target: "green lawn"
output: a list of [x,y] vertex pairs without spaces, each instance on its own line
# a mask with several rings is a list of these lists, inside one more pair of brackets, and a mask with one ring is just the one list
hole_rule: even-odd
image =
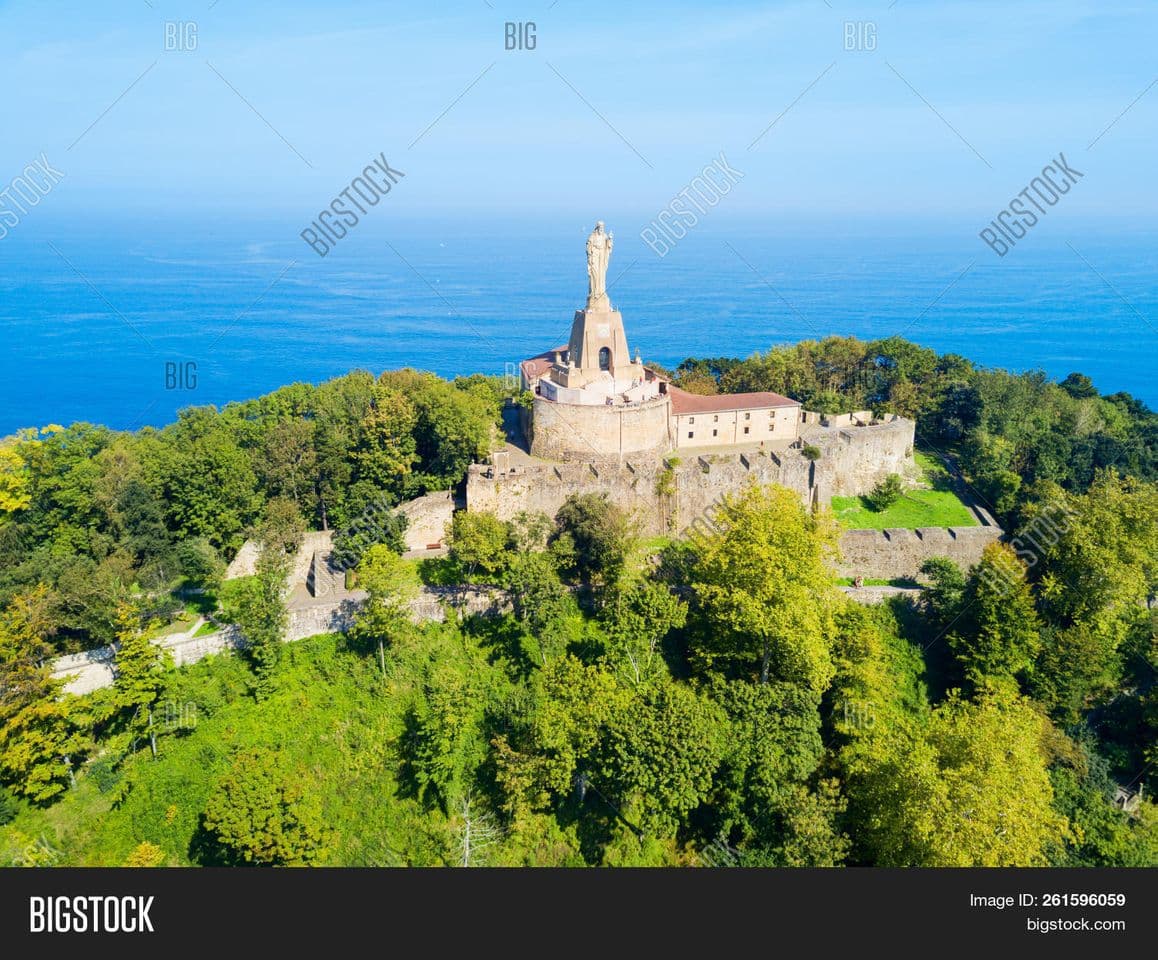
[[964,526],[978,526],[976,518],[951,489],[945,469],[938,461],[922,453],[916,453],[916,459],[924,478],[925,488],[907,489],[902,497],[889,508],[881,512],[873,510],[865,497],[832,497],[832,509],[837,518],[844,527],[851,529],[874,529]]

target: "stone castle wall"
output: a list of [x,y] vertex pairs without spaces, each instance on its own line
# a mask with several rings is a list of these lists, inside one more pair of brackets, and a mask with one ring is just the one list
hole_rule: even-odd
[[406,502],[397,507],[397,512],[407,517],[409,522],[404,536],[408,551],[421,551],[441,545],[455,509],[455,503],[452,491],[439,491]]
[[665,396],[635,406],[584,405],[555,403],[540,397],[535,398],[529,438],[531,453],[536,457],[564,461],[604,459],[644,454],[657,455],[671,448],[670,426],[671,400]]
[[[644,454],[600,461],[520,464],[502,470],[488,464],[471,466],[467,480],[467,509],[490,512],[509,520],[522,511],[540,512],[553,516],[571,494],[606,493],[617,505],[635,512],[646,534],[680,534],[726,493],[737,491],[746,483],[779,484],[797,492],[805,504],[829,505],[832,495],[857,495],[867,493],[889,473],[903,473],[912,466],[913,421],[894,417],[888,421],[863,427],[831,428],[811,423],[800,444],[778,451],[762,449],[669,457]],[[804,456],[803,444],[817,445],[822,455],[814,462]]]
[[1003,531],[997,526],[873,530],[849,530],[844,533],[841,540],[842,561],[837,568],[840,576],[889,579],[900,578],[916,579],[922,564],[931,557],[942,556],[952,560],[964,571],[978,562],[985,547],[1001,539]]
[[[303,535],[302,544],[294,556],[289,576],[291,582],[305,579],[314,553],[328,554],[332,548],[333,531],[308,531]],[[257,544],[252,540],[247,540],[229,565],[224,578],[226,580],[255,575],[258,556]]]
[[[467,477],[467,510],[488,511],[508,520],[525,510],[553,516],[571,494],[606,493],[617,505],[634,513],[644,535],[681,535],[694,526],[700,528],[724,494],[736,492],[747,483],[778,484],[796,492],[805,505],[830,505],[832,496],[866,495],[890,473],[907,474],[913,469],[914,422],[897,416],[883,422],[867,423],[868,414],[829,418],[807,413],[801,425],[801,440],[789,449],[697,454],[686,457],[640,456],[602,462],[534,463],[498,469],[492,465],[472,465]],[[924,560],[945,555],[965,570],[978,561],[985,546],[1004,535],[989,513],[975,508],[979,527],[847,531],[842,535],[839,575],[889,579],[916,577]],[[821,455],[815,462],[803,456],[805,445],[818,447]]]
[[[824,487],[820,502],[829,502],[832,496],[855,496],[867,494],[890,473],[904,474],[912,469],[915,423],[905,418],[893,416],[882,422],[871,424],[855,420],[856,413],[839,417],[824,418],[821,424],[804,421],[799,433],[803,442],[820,448],[821,456],[817,463],[818,482]],[[808,419],[817,416],[809,413]]]

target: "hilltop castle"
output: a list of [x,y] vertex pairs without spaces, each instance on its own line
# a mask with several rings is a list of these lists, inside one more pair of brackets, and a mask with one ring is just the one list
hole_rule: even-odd
[[890,473],[913,474],[914,421],[894,415],[875,418],[870,410],[832,416],[805,411],[799,402],[772,392],[702,395],[685,392],[645,364],[638,350],[632,355],[621,313],[612,307],[605,284],[614,238],[600,221],[587,239],[588,296],[584,308],[575,313],[568,343],[521,362],[521,385],[531,396],[530,406],[520,407],[518,429],[524,441],[493,453],[489,463],[471,466],[467,481],[467,509],[490,511],[507,520],[525,509],[553,515],[571,493],[601,492],[636,513],[647,532],[679,534],[710,509],[720,496],[750,481],[780,484],[798,492],[806,506],[827,505],[833,495],[865,495]]
[[[554,517],[570,495],[603,494],[635,517],[642,534],[680,536],[708,524],[723,497],[751,483],[782,486],[796,492],[807,509],[830,505],[833,496],[865,496],[892,473],[918,480],[921,473],[914,460],[915,422],[894,414],[876,416],[868,410],[828,415],[804,410],[799,402],[772,392],[696,395],[678,388],[664,375],[646,365],[638,349],[633,356],[621,313],[612,307],[605,281],[614,241],[600,221],[586,241],[588,290],[585,306],[574,314],[568,343],[521,361],[522,402],[510,402],[505,412],[508,441],[468,468],[464,500],[451,490],[427,495],[398,507],[408,517],[407,546],[415,552],[443,549],[443,535],[456,510],[483,511],[509,521],[524,511]],[[916,577],[923,562],[933,556],[949,557],[964,570],[979,560],[986,545],[1002,537],[1002,531],[981,506],[973,505],[977,526],[906,529],[851,529],[841,534],[839,574],[880,578]]]
[[533,456],[562,460],[622,458],[631,455],[668,453],[672,450],[750,444],[760,448],[784,448],[797,439],[802,409],[798,402],[771,392],[703,396],[683,391],[644,365],[638,352],[631,356],[621,313],[613,309],[606,290],[606,275],[614,239],[599,221],[587,241],[588,294],[585,308],[575,312],[569,343],[521,362],[521,386],[534,394],[532,419],[526,424],[530,451]]

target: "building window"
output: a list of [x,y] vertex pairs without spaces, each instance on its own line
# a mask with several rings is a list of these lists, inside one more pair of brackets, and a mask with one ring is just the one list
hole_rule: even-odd
[[713,418],[713,422],[718,422],[718,415],[714,415]]
[[598,355],[599,369],[602,371],[607,371],[610,369],[611,353],[608,347],[601,347]]
[[695,420],[694,416],[690,417],[689,416],[688,423],[690,424],[694,424]]
[[714,437],[718,435],[718,430],[714,429],[713,428],[712,435]]
[[769,423],[769,429],[770,431],[774,431],[775,426],[775,422],[773,421]]
[[745,426],[744,429],[744,434],[749,434],[750,430],[749,426]]
[[750,416],[751,416],[750,412],[746,412],[744,415],[744,419],[746,420],[750,420]]

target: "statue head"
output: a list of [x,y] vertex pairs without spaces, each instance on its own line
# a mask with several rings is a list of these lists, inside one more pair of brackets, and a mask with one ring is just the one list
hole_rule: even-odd
[[595,232],[600,233],[604,232],[604,221],[600,221],[602,220],[596,222],[595,228]]

